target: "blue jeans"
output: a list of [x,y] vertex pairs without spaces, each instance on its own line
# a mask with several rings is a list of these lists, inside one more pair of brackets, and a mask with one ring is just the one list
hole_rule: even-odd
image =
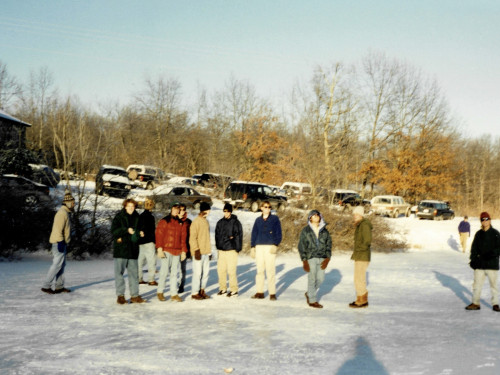
[[116,296],[125,296],[125,286],[124,273],[127,269],[128,276],[129,288],[131,297],[137,297],[139,294],[138,267],[137,259],[114,258],[114,268],[115,278]]
[[161,266],[159,275],[157,293],[163,294],[166,284],[166,280],[170,273],[170,295],[173,296],[178,295],[178,272],[180,260],[180,255],[175,256],[167,252],[164,252],[165,257],[160,259]]
[[309,303],[317,302],[317,293],[321,284],[323,283],[325,276],[325,270],[321,269],[321,264],[324,259],[322,258],[313,258],[308,260],[308,265],[309,263],[310,270],[308,274],[308,289],[307,293],[309,298]]
[[207,285],[208,281],[210,264],[209,263],[209,254],[204,254],[206,255],[201,255],[201,260],[195,260],[193,256],[192,261],[192,267],[193,271],[192,282],[192,295],[198,294],[201,289],[205,289]]
[[53,257],[53,261],[51,266],[47,274],[43,287],[47,289],[50,289],[55,280],[55,290],[64,288],[64,273],[66,261],[67,246],[64,244],[64,252],[59,252],[57,243],[54,244],[52,244],[51,251]]

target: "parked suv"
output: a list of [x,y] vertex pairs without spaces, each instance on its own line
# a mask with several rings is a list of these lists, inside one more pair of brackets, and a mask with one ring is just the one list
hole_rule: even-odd
[[448,203],[444,201],[432,200],[422,200],[418,205],[416,212],[416,216],[420,219],[425,219],[440,220],[447,219],[451,220],[455,218],[454,211],[450,208]]
[[403,214],[407,217],[410,215],[410,205],[404,201],[402,197],[390,195],[382,195],[373,197],[371,201],[371,207],[372,211],[376,214],[388,216],[396,218]]
[[104,195],[121,198],[125,198],[129,193],[134,183],[129,179],[127,171],[123,167],[108,165],[102,165],[100,168],[96,176],[95,187],[96,185],[96,194],[100,195]]
[[312,187],[309,183],[295,182],[284,182],[280,188],[280,190],[285,192],[289,202],[296,205],[300,205],[307,206],[306,200],[312,195]]
[[157,167],[138,164],[133,164],[128,166],[126,170],[128,174],[130,179],[135,181],[139,185],[146,189],[151,190],[157,186],[161,184],[167,179],[165,174],[163,170]]
[[371,205],[370,201],[362,198],[358,193],[345,193],[340,201],[336,201],[334,207],[339,211],[350,212],[354,206],[363,206],[367,210]]
[[224,193],[224,201],[231,203],[236,208],[249,208],[252,212],[256,212],[260,210],[261,203],[264,201],[269,201],[273,209],[280,211],[280,210],[284,210],[287,205],[287,198],[281,195],[276,195],[271,187],[265,184],[256,182],[240,181],[234,181],[229,184]]

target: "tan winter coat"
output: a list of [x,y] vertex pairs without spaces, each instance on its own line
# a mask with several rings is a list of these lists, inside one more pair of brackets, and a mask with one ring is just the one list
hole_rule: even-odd
[[71,227],[69,215],[70,211],[69,208],[64,205],[63,204],[54,217],[54,221],[50,237],[49,242],[53,244],[64,240],[68,244],[70,241],[70,235]]
[[198,215],[193,221],[190,227],[190,234],[189,238],[190,250],[193,255],[196,250],[200,250],[200,253],[203,255],[211,254],[210,233],[208,220]]

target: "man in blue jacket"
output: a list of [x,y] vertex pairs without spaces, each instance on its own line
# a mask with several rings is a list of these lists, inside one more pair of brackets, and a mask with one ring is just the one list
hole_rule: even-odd
[[500,233],[491,226],[491,220],[490,215],[486,212],[482,212],[480,215],[481,224],[482,228],[476,233],[471,247],[470,262],[471,269],[474,269],[474,277],[472,303],[466,307],[466,310],[479,310],[481,293],[483,284],[486,277],[489,279],[492,299],[493,311],[500,312],[498,296],[497,281],[499,267],[500,247]]
[[258,299],[264,299],[264,293],[265,274],[266,274],[268,283],[268,291],[270,296],[270,300],[275,301],[276,297],[275,262],[277,251],[277,246],[281,243],[282,237],[281,223],[277,216],[271,214],[271,205],[268,201],[264,201],[261,205],[262,215],[256,219],[252,230],[251,241],[251,256],[256,259],[257,272],[256,277],[256,285],[257,293],[251,298]]

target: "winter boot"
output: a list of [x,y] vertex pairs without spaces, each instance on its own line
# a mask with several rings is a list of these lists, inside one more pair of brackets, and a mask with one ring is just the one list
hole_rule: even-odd
[[148,285],[151,286],[158,286],[158,283],[157,282],[153,280],[153,281],[148,282]]
[[349,307],[354,308],[361,308],[368,307],[368,292],[365,293],[365,294],[361,296],[357,296],[357,297],[356,301],[355,301],[350,304],[349,303]]
[[265,298],[264,293],[257,293],[250,298],[254,299],[263,299]]
[[204,289],[201,289],[199,293],[203,298],[204,299],[210,299],[210,296],[206,294]]
[[276,295],[275,294],[271,294],[273,295],[270,295],[270,300],[272,301],[276,301],[277,299]]
[[323,305],[322,305],[317,302],[313,302],[315,303],[309,303],[309,306],[315,308],[323,308]]
[[117,301],[117,303],[122,305],[127,303],[127,302],[123,295],[119,295],[121,296],[118,296]]
[[56,289],[54,292],[55,294],[66,293],[70,293],[71,291],[72,290],[63,287],[63,288]]
[[473,303],[472,303],[465,308],[467,310],[480,310],[480,305],[477,305]]
[[192,294],[191,298],[197,300],[202,300],[204,299],[203,296],[202,296],[198,293],[193,295]]
[[157,293],[157,296],[160,301],[166,301],[166,300],[163,293]]
[[171,297],[171,300],[177,302],[182,302],[183,300],[177,295],[175,295]]
[[50,288],[41,288],[41,291],[48,294],[55,294],[55,292]]
[[148,301],[144,300],[139,294],[139,296],[131,297],[130,302],[133,303],[144,303]]

